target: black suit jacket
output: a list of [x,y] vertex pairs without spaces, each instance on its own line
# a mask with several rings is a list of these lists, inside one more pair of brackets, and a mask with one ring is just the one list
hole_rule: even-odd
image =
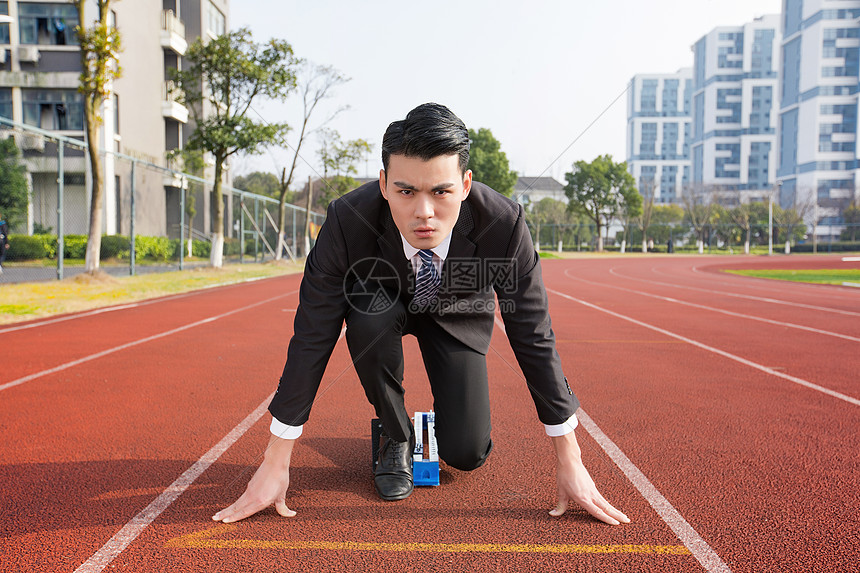
[[[449,252],[442,269],[442,284],[437,303],[426,312],[447,332],[476,351],[487,354],[494,325],[495,291],[510,344],[526,379],[540,419],[544,424],[558,424],[567,420],[579,406],[564,377],[551,326],[546,292],[542,281],[539,256],[535,252],[521,206],[481,183],[474,182],[453,230]],[[370,182],[332,202],[316,243],[307,258],[298,307],[284,371],[269,410],[282,423],[297,426],[306,422],[328,361],[350,308],[347,295],[361,291],[364,279],[379,282],[409,306],[414,278],[411,263],[405,257],[399,232],[377,182]]]

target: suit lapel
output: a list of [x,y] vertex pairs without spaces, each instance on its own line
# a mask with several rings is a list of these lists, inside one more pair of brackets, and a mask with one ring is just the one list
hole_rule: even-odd
[[377,240],[378,246],[382,259],[391,264],[395,270],[400,283],[399,287],[400,293],[411,293],[414,278],[411,264],[406,260],[403,248],[402,239],[386,204],[380,212],[380,223],[383,231]]

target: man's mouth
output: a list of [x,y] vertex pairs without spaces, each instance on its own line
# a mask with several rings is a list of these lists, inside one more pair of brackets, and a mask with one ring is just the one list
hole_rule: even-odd
[[413,230],[415,235],[421,238],[430,237],[436,231],[431,227],[418,227]]

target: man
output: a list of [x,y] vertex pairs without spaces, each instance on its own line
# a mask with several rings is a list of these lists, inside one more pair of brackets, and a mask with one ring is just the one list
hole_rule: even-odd
[[2,274],[2,265],[5,261],[6,253],[9,247],[8,238],[8,226],[7,222],[3,218],[2,213],[0,213],[0,274]]
[[486,358],[494,323],[495,291],[509,339],[557,456],[558,503],[551,515],[562,515],[571,499],[606,524],[630,521],[601,496],[582,463],[574,431],[578,401],[568,387],[555,346],[539,264],[520,206],[472,179],[467,167],[469,158],[468,132],[461,120],[441,104],[425,104],[411,111],[404,120],[390,124],[383,138],[380,180],[361,187],[331,203],[315,247],[308,256],[292,338],[279,388],[269,408],[273,416],[270,441],[264,459],[239,501],[212,516],[215,521],[234,522],[273,504],[282,516],[296,515],[286,504],[290,460],[295,440],[300,436],[328,360],[345,320],[347,344],[359,379],[382,424],[384,440],[373,480],[379,496],[386,500],[405,499],[413,489],[411,460],[414,432],[404,405],[402,337],[408,333],[417,337],[434,398],[439,457],[451,466],[467,471],[481,467],[492,449]]

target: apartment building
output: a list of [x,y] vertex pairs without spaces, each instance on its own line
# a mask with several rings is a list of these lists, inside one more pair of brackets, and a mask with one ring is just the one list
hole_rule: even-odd
[[760,201],[771,193],[776,180],[777,160],[777,128],[779,57],[781,30],[779,15],[765,15],[741,26],[717,27],[697,41],[693,47],[694,54],[692,108],[692,187],[718,190],[727,201]]
[[860,1],[830,0],[785,0],[783,6],[782,72],[779,86],[781,98],[779,113],[779,165],[777,174],[780,186],[779,200],[784,207],[816,203],[819,236],[838,236],[842,229],[840,214],[842,207],[857,194],[860,175],[858,160],[858,86],[860,82]]
[[653,196],[656,203],[673,203],[679,201],[684,189],[690,182],[690,168],[692,68],[683,68],[672,74],[641,74],[633,77],[628,95],[626,159],[629,171],[637,182],[637,187],[644,196]]
[[[104,103],[100,138],[102,150],[119,152],[156,165],[167,166],[167,152],[182,147],[192,131],[188,109],[176,102],[168,86],[168,69],[180,66],[188,44],[198,37],[214,37],[227,31],[228,0],[137,0],[112,3],[110,19],[121,32],[123,49],[119,59],[124,73],[114,84],[111,97]],[[83,99],[79,93],[80,55],[74,30],[79,24],[77,11],[70,1],[10,0],[0,3],[0,14],[7,14],[12,22],[0,24],[0,114],[17,122],[84,141]],[[146,235],[175,235],[178,230],[179,181],[154,172],[135,178],[135,232]],[[28,226],[32,229],[35,224],[51,227],[56,223],[57,181],[56,145],[39,137],[24,137],[22,146],[33,191]],[[65,232],[86,234],[90,187],[89,164],[81,151],[67,149],[64,160]],[[105,234],[127,234],[130,230],[131,179],[130,162],[105,155]],[[200,193],[196,229],[209,233],[211,207],[208,193]],[[97,13],[96,2],[87,2],[84,26],[90,26]]]

